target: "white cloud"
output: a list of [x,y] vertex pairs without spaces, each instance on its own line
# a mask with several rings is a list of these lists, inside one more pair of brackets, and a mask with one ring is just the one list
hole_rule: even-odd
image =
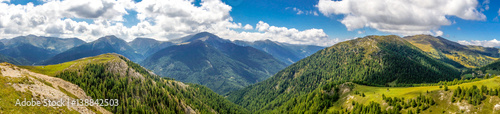
[[485,10],[489,10],[490,7],[489,6],[490,0],[484,0],[482,4],[483,5]]
[[[111,25],[108,23],[115,23],[123,21],[122,15],[127,14],[126,9],[130,8],[123,4],[128,2],[107,0],[97,1],[99,0],[91,1],[66,0],[64,1],[49,1],[42,5],[35,6],[31,3],[24,5],[16,5],[4,3],[0,3],[0,34],[5,38],[31,34],[47,36],[72,37],[78,37],[88,41],[93,39],[97,36],[88,35],[93,28],[105,29]],[[84,22],[77,22],[67,18],[82,18],[91,19],[97,21],[95,24],[91,24]],[[109,34],[116,34],[111,32],[101,31],[102,33]],[[99,21],[106,23],[109,25],[102,25]],[[82,8],[84,9],[77,9]]]
[[[92,41],[100,37],[107,35],[114,35],[129,41],[137,37],[147,37],[165,41],[166,40],[177,38],[187,35],[205,31],[213,33],[227,39],[252,41],[269,39],[274,41],[291,43],[296,44],[307,44],[327,46],[335,43],[341,40],[328,38],[322,29],[309,29],[301,31],[294,28],[289,29],[285,27],[280,27],[272,26],[262,21],[256,24],[255,29],[258,32],[238,32],[234,29],[253,30],[253,26],[249,24],[244,24],[234,22],[230,14],[231,6],[225,4],[219,0],[202,0],[199,6],[195,6],[192,0],[144,0],[138,3],[128,0],[94,0],[90,1],[72,0],[44,0],[44,4],[35,6],[31,3],[24,5],[15,5],[4,3],[0,3],[0,37],[7,38],[31,34],[43,36],[68,37],[77,37],[87,41]],[[124,16],[128,14],[126,10],[132,10],[137,12],[137,18],[140,22],[130,27],[123,26]],[[91,20],[90,23],[83,21],[79,22],[74,20],[74,18]],[[305,11],[304,14],[318,14],[315,12],[309,11]]]
[[443,32],[441,31],[436,31],[435,34],[435,36],[442,36],[443,34]]
[[260,32],[245,32],[237,33],[234,31],[228,31],[217,34],[222,37],[228,38],[232,40],[240,40],[251,41],[264,40],[269,39],[274,41],[283,42],[294,44],[307,44],[311,45],[330,46],[343,40],[337,38],[333,39],[329,38],[327,34],[321,29],[309,29],[302,31],[300,31],[294,28],[279,27],[275,26],[270,26],[269,24],[262,21],[259,21],[256,25],[255,29]]
[[248,24],[246,24],[243,28],[243,29],[248,30],[252,30],[253,28],[254,27]]
[[340,1],[324,0],[320,0],[316,6],[322,14],[326,16],[339,15],[344,15],[344,18],[339,21],[346,26],[349,31],[361,28],[368,27],[376,29],[383,32],[393,33],[403,35],[426,34],[437,34],[431,31],[439,31],[440,26],[454,24],[446,17],[453,16],[467,20],[485,20],[487,17],[476,9],[478,2],[475,0],[344,0]]
[[297,15],[305,14],[306,15],[311,15],[318,16],[320,15],[316,12],[318,11],[309,10],[308,12],[306,9],[306,11],[299,9],[295,7],[292,8],[288,7],[284,9],[287,9],[285,10],[291,9],[296,12]]
[[293,10],[298,12],[295,14],[299,15],[305,13],[303,11],[299,9],[294,7]]
[[500,46],[500,41],[499,41],[495,39],[489,41],[485,40],[482,41],[478,40],[474,40],[468,41],[462,40],[457,42],[463,45],[474,45],[488,47],[496,47]]

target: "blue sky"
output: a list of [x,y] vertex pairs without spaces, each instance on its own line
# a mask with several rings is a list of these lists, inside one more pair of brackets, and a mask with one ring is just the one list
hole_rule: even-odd
[[[301,14],[301,15],[296,14],[297,12],[286,8],[289,7],[295,7],[305,11],[315,11],[319,12],[317,7],[314,6],[318,3],[318,1],[312,0],[282,0],[260,1],[255,2],[246,0],[239,0],[243,2],[238,5],[230,5],[234,8],[231,13],[235,21],[246,23],[255,23],[259,21],[263,21],[276,26],[284,26],[301,30],[312,28],[319,28],[324,29],[327,34],[332,37],[345,38],[356,37],[360,37],[368,35],[381,35],[392,34],[390,33],[384,33],[371,28],[364,28],[352,31],[348,31],[344,25],[338,21],[340,19],[344,17],[341,15],[336,15],[333,17],[327,17],[322,15],[318,16]],[[466,20],[452,16],[449,17],[449,19],[457,22],[448,26],[441,26],[441,29],[444,33],[443,37],[456,41],[461,40],[491,40],[500,36],[500,24],[498,20],[498,14],[500,2],[494,0],[489,2],[489,10],[486,10],[482,13],[486,15],[487,19],[483,21],[474,21]],[[366,31],[362,34],[358,34],[358,31]],[[234,0],[223,0],[227,3]],[[485,0],[479,0],[478,3],[483,3]],[[460,27],[460,30],[456,29]]]
[[[26,0],[0,0],[3,7],[0,12],[0,38],[7,38],[31,34],[44,36],[67,37],[77,37],[87,41],[91,41],[106,35],[114,35],[129,41],[137,37],[148,37],[160,40],[168,40],[203,31],[208,31],[227,39],[251,41],[269,39],[274,41],[298,44],[307,44],[329,46],[341,41],[368,35],[383,35],[394,34],[402,36],[418,34],[429,34],[437,36],[441,36],[453,41],[459,41],[463,44],[491,46],[500,46],[500,42],[495,42],[500,34],[500,24],[499,19],[500,1],[480,0],[421,0],[417,2],[412,0],[393,1],[389,0],[345,0],[341,1],[323,0],[198,0],[191,1],[179,0],[164,1],[158,0],[138,0],[134,1],[122,0],[104,0],[84,1],[72,0],[58,1]],[[55,11],[53,7],[59,7]]]

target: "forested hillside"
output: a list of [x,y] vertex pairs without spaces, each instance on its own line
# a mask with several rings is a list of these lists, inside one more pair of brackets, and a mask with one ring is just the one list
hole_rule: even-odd
[[[430,83],[446,80],[452,80],[460,77],[460,72],[453,67],[430,57],[424,52],[398,36],[391,35],[389,36],[369,36],[339,43],[331,47],[321,50],[314,54],[282,70],[269,79],[243,89],[228,94],[228,99],[252,111],[263,113],[271,111],[279,111],[279,109],[291,109],[301,106],[314,106],[320,111],[327,108],[332,104],[324,104],[324,102],[308,103],[307,102],[326,100],[332,102],[336,101],[338,93],[337,86],[345,82],[354,82],[360,84],[379,86],[406,86],[407,84]],[[304,104],[285,108],[286,104]],[[304,107],[299,108],[304,110]]]
[[111,106],[103,107],[113,113],[243,113],[248,112],[243,108],[234,104],[220,96],[218,94],[203,86],[194,84],[186,84],[156,75],[137,64],[120,55],[114,54],[104,54],[98,56],[85,58],[74,61],[53,65],[43,66],[24,66],[32,71],[54,76],[71,82],[81,87],[85,93],[95,99],[118,99],[121,105],[115,107]]

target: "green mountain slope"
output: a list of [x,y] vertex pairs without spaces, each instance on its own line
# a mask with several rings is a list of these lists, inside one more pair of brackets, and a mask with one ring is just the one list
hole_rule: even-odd
[[[336,99],[338,91],[331,86],[333,86],[348,81],[362,84],[384,86],[403,86],[406,84],[427,83],[436,82],[443,80],[452,80],[459,77],[460,73],[451,66],[443,63],[428,56],[427,54],[398,36],[390,35],[392,36],[369,36],[339,43],[331,47],[321,50],[307,58],[303,59],[279,72],[272,77],[264,81],[248,87],[228,94],[228,99],[252,111],[264,113],[271,111],[278,111],[278,109],[293,109],[293,107],[283,107],[288,105],[284,104],[298,104],[293,106],[303,106],[302,110],[308,106],[317,106],[318,110],[322,110],[328,108],[331,104],[320,102],[314,103],[312,99],[316,98],[320,100]],[[304,99],[291,99],[293,98],[306,98]],[[331,93],[326,95],[322,93]]]
[[414,36],[410,36],[403,38],[406,40],[427,53],[432,57],[452,65],[458,68],[474,68],[484,66],[496,60],[500,57],[499,49],[495,48],[491,48],[478,46],[467,46],[459,44],[455,42],[450,41],[441,37],[435,37],[428,35],[416,35]]
[[[377,104],[378,106],[374,105],[370,105],[375,107],[364,108],[364,111],[374,111],[373,109],[379,109],[379,111],[404,114],[413,113],[433,114],[452,113],[467,113],[490,114],[496,114],[500,112],[500,100],[499,96],[500,88],[500,77],[497,76],[492,78],[480,80],[477,79],[471,82],[463,83],[456,83],[464,80],[456,81],[451,81],[446,84],[437,84],[434,86],[410,87],[377,87],[361,85],[349,83],[343,84],[348,86],[339,86],[339,89],[344,91],[341,94],[339,99],[324,111],[327,113],[335,113],[344,112],[359,113],[361,105]],[[443,87],[438,85],[448,85]]]
[[194,35],[188,39],[189,43],[182,44],[168,47],[157,52],[144,60],[141,64],[143,66],[162,76],[170,77],[183,82],[194,83],[204,85],[210,88],[216,92],[222,94],[242,88],[246,86],[266,79],[286,66],[285,64],[274,58],[270,55],[266,53],[251,47],[245,47],[236,45],[226,40],[224,40],[212,34],[204,32]]
[[246,113],[245,109],[230,102],[204,86],[193,84],[185,84],[181,82],[163,78],[152,73],[139,65],[134,63],[123,56],[115,54],[105,54],[97,56],[85,58],[77,60],[54,65],[42,66],[23,66],[32,71],[54,76],[66,80],[75,84],[82,88],[86,94],[95,99],[118,99],[120,106],[104,106],[105,109],[113,113]]

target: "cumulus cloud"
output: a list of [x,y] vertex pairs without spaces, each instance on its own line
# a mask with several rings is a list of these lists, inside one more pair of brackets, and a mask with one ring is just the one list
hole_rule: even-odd
[[[293,28],[280,27],[272,26],[262,21],[256,24],[255,28],[255,32],[238,32],[234,29],[253,30],[254,26],[246,23],[243,27],[241,23],[234,22],[230,14],[232,7],[219,0],[202,0],[198,5],[194,5],[194,0],[144,0],[140,2],[135,2],[128,0],[94,0],[90,1],[74,0],[43,0],[44,4],[35,6],[31,3],[24,5],[16,5],[0,2],[0,36],[4,38],[10,38],[21,35],[26,35],[31,34],[43,36],[70,37],[77,37],[87,41],[92,41],[100,37],[107,35],[114,35],[129,41],[137,37],[149,37],[164,41],[204,31],[210,32],[230,40],[242,40],[251,41],[269,39],[275,41],[299,44],[305,44],[320,45],[324,46],[331,45],[339,41],[338,39],[331,39],[326,35],[322,29],[309,29],[301,31]],[[128,9],[137,12],[138,23],[129,27],[123,25],[124,20],[123,16],[128,14]],[[304,14],[313,14],[318,15],[315,12],[305,11]],[[75,21],[75,19],[84,19],[92,21]]]
[[340,1],[324,0],[320,0],[316,6],[322,14],[326,16],[343,15],[343,19],[339,21],[346,26],[349,31],[361,28],[368,27],[384,32],[393,33],[403,35],[426,34],[430,34],[437,35],[441,33],[438,29],[444,25],[451,25],[452,23],[447,17],[452,16],[467,20],[485,20],[486,16],[476,9],[479,3],[475,0],[344,0]]
[[436,31],[435,34],[435,36],[442,36],[443,34],[443,32],[441,31]]
[[[64,1],[48,1],[44,4],[35,6],[31,3],[24,5],[17,5],[4,3],[0,3],[0,34],[2,34],[4,38],[14,37],[20,35],[26,35],[31,34],[47,36],[72,37],[78,37],[88,41],[94,39],[95,36],[87,35],[91,32],[92,28],[107,28],[112,23],[123,21],[123,15],[127,14],[126,10],[132,7],[125,7],[127,2],[122,1],[104,0],[87,1],[73,0],[66,0]],[[94,25],[84,22],[77,22],[68,18],[82,18],[96,20]],[[113,32],[102,32],[111,34]],[[101,25],[105,23],[108,25]],[[134,3],[130,1],[129,3]]]
[[253,28],[254,27],[248,24],[246,24],[243,28],[243,29],[248,30],[252,30]]
[[256,25],[255,29],[260,32],[245,32],[237,33],[233,31],[229,31],[222,33],[218,34],[218,35],[231,38],[233,40],[240,40],[253,41],[270,39],[271,40],[281,42],[285,42],[295,44],[308,44],[324,46],[330,46],[343,40],[337,38],[333,39],[328,36],[322,29],[314,29],[316,28],[300,31],[294,28],[279,27],[275,26],[270,26],[267,22],[259,21]]
[[463,45],[474,45],[478,46],[491,47],[496,47],[500,46],[500,41],[499,41],[495,39],[491,40],[488,40],[490,41],[484,40],[483,41],[477,40],[476,40],[467,41],[463,40],[457,42]]

